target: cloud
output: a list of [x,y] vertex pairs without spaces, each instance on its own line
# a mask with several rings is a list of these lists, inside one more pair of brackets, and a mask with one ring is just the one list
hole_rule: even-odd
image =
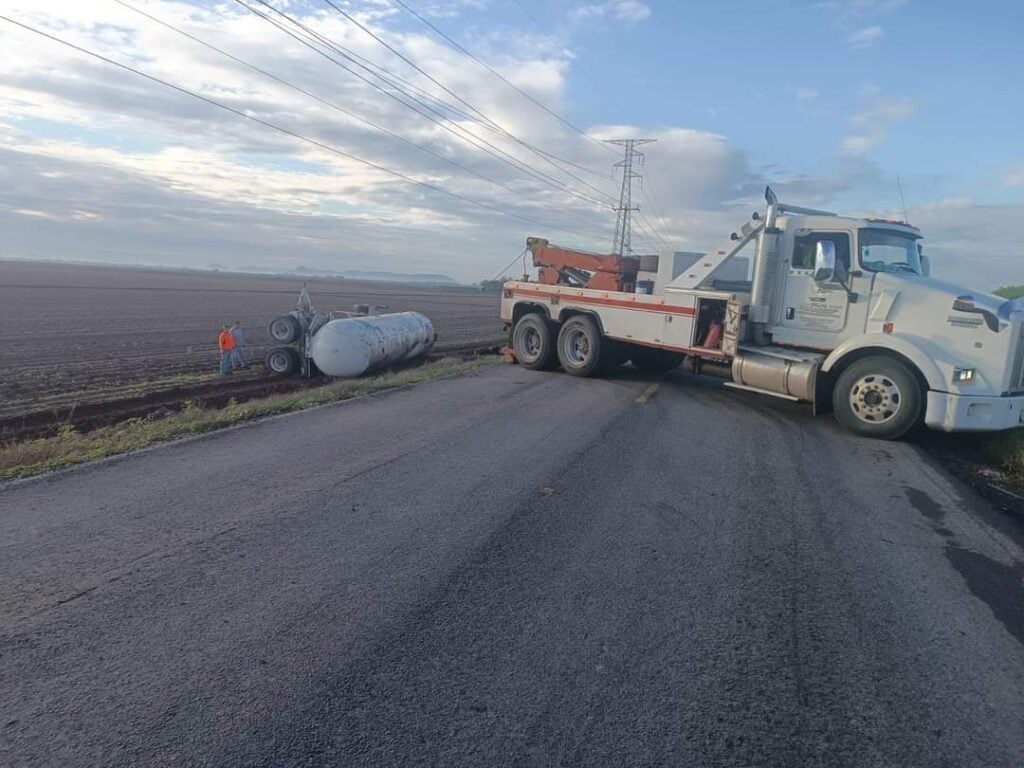
[[969,287],[985,290],[992,290],[1002,285],[1020,283],[1024,277],[1024,248],[1016,228],[1024,213],[1024,205],[1017,204],[991,205],[980,204],[969,198],[954,198],[913,206],[910,211],[911,221],[922,229],[925,237],[925,252],[930,255],[935,276]]
[[449,0],[445,2],[435,1],[428,4],[420,4],[416,9],[421,15],[440,19],[452,19],[461,16],[464,10],[468,9],[480,11],[486,8],[489,4],[489,0]]
[[1004,178],[1003,185],[1009,187],[1024,187],[1024,166],[1020,166],[1010,171]]
[[858,135],[845,137],[842,141],[840,147],[843,153],[849,155],[865,155],[878,146],[883,143],[886,137],[884,133],[875,133],[867,135]]
[[[289,268],[297,263],[337,270],[373,266],[399,271],[443,271],[466,281],[492,276],[532,233],[598,252],[609,249],[614,221],[611,205],[619,190],[610,170],[617,157],[563,126],[453,50],[385,15],[370,22],[393,44],[510,133],[586,170],[536,155],[498,131],[452,113],[442,127],[381,94],[252,15],[236,9],[178,2],[137,3],[148,11],[322,98],[318,102],[116,5],[101,20],[73,0],[56,0],[42,7],[28,0],[13,0],[12,15],[87,47],[219,100],[239,110],[458,195],[457,200],[281,134],[22,32],[0,27],[5,52],[0,69],[0,174],[19,181],[0,190],[1,256],[95,260],[172,265]],[[728,207],[748,187],[750,174],[743,153],[724,137],[679,127],[655,130],[651,169],[675,244],[713,242],[734,223]],[[572,51],[547,48],[540,52],[494,38],[487,56],[509,79],[562,113]],[[443,111],[437,100],[452,98],[339,16],[295,3],[288,8],[306,24],[372,63],[380,63],[416,85],[426,102]],[[514,169],[452,134],[463,131],[600,203],[580,199]],[[606,18],[627,21],[650,13],[643,3],[601,3]],[[384,134],[337,110],[337,105],[390,130],[430,153]],[[649,134],[631,125],[598,131],[601,137]],[[638,246],[651,247],[638,232]]]
[[607,0],[601,3],[593,3],[576,6],[570,13],[571,17],[577,19],[592,19],[605,18],[628,23],[634,23],[645,20],[651,16],[651,10],[648,4],[639,0]]
[[855,156],[866,155],[884,143],[895,126],[912,118],[919,110],[920,103],[905,97],[896,99],[875,99],[851,118],[850,122],[855,132],[842,140],[840,149],[843,154]]
[[818,7],[836,16],[841,20],[855,20],[873,17],[893,12],[906,5],[907,0],[827,0],[816,5]]
[[[116,5],[98,21],[95,6],[74,0],[7,0],[11,15],[228,103],[232,106],[461,196],[458,200],[295,140],[28,35],[0,27],[0,175],[9,182],[0,186],[0,257],[58,258],[177,266],[276,269],[310,268],[445,272],[465,282],[490,277],[522,249],[526,235],[538,235],[579,248],[608,251],[615,219],[609,204],[588,203],[515,170],[309,51],[257,17],[227,6],[171,1],[131,0],[152,13],[431,151],[431,155],[240,66]],[[869,187],[872,179],[855,175],[873,165],[862,156],[883,142],[893,127],[917,114],[917,102],[863,92],[862,110],[850,120],[849,155],[836,161],[856,168],[793,173],[785,168],[752,168],[745,152],[726,136],[677,125],[653,128],[628,125],[588,127],[594,138],[651,137],[637,199],[646,218],[633,235],[638,251],[660,250],[650,224],[672,249],[706,251],[762,206],[761,194],[768,179],[786,201],[826,208]],[[619,158],[565,127],[456,52],[392,16],[379,16],[371,25],[429,72],[514,135],[590,171],[564,165],[579,181],[495,130],[450,112],[446,127],[466,131],[587,195],[599,195],[579,180],[617,197],[611,166]],[[982,287],[1020,280],[1016,244],[1003,221],[1021,220],[1024,206],[995,208],[968,203],[953,216],[919,205],[911,213],[937,230],[926,232],[938,275],[957,278],[977,271]],[[515,36],[493,35],[487,45],[487,60],[541,101],[565,115],[571,51],[555,46],[523,47]],[[336,14],[293,2],[289,11],[322,34],[413,82],[434,106],[447,95]],[[623,22],[651,12],[621,3],[591,2],[605,20]],[[814,109],[810,85],[791,90],[803,109]],[[377,0],[352,7],[372,11],[388,8]],[[437,9],[470,6],[453,0]]]
[[847,46],[854,49],[861,49],[870,47],[884,36],[884,29],[880,26],[872,26],[857,30],[848,35],[845,39]]

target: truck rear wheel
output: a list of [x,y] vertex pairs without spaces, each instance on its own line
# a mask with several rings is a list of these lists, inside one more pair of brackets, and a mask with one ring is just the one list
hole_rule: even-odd
[[880,439],[891,440],[902,436],[915,426],[921,416],[923,401],[921,387],[913,373],[901,362],[892,358],[880,356],[856,361],[840,374],[833,391],[833,406],[836,418],[844,427],[857,434]]
[[576,376],[587,377],[597,375],[605,368],[606,359],[611,351],[611,342],[603,338],[594,321],[587,316],[573,316],[563,324],[558,334],[557,343],[558,359],[564,371]]
[[672,370],[680,365],[684,359],[683,355],[666,350],[635,346],[631,351],[630,359],[636,369],[642,373],[649,374],[662,374]]
[[297,350],[290,347],[279,347],[270,350],[265,360],[265,364],[267,369],[276,374],[283,375],[291,375],[299,370],[301,362]]
[[531,313],[523,316],[514,326],[511,337],[511,346],[520,365],[531,370],[551,370],[557,365],[558,360],[555,348],[556,344],[555,334],[552,324],[548,319],[537,313]]

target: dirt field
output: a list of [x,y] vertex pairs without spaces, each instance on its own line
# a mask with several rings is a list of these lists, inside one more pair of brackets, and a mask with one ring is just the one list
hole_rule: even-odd
[[[251,359],[260,363],[270,345],[265,326],[272,316],[293,309],[303,282],[301,278],[166,271],[134,268],[0,261],[0,418],[68,403],[69,396],[124,395],[144,392],[151,383],[192,382],[203,372],[217,372],[216,336],[222,323],[240,319],[246,333]],[[459,288],[431,288],[327,279],[306,280],[318,310],[351,310],[355,303],[387,304],[392,311],[418,310],[434,319],[440,347],[498,340],[502,335],[497,296]]]

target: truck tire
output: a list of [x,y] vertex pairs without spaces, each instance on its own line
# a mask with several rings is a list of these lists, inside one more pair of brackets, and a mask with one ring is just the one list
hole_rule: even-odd
[[917,378],[904,364],[894,358],[879,356],[856,361],[840,374],[833,390],[833,407],[836,418],[844,427],[857,434],[878,439],[891,440],[901,437],[916,425],[922,413],[923,393]]
[[607,359],[611,352],[611,343],[603,337],[594,321],[587,316],[580,315],[569,318],[562,326],[557,337],[557,349],[558,359],[564,371],[574,376],[589,377],[601,373],[607,366]]
[[268,326],[268,333],[272,340],[280,344],[290,344],[296,342],[300,338],[302,331],[302,327],[298,319],[293,315],[287,314],[277,316],[272,319]]
[[630,358],[635,368],[640,372],[646,374],[661,374],[669,372],[680,365],[684,359],[684,355],[665,350],[636,346],[631,350]]
[[286,376],[291,375],[299,370],[301,362],[297,350],[291,347],[278,347],[270,350],[265,359],[265,365],[267,369],[273,373]]
[[558,360],[555,348],[556,335],[551,321],[537,313],[529,313],[520,318],[512,330],[511,343],[517,362],[525,368],[532,370],[549,370],[555,368]]

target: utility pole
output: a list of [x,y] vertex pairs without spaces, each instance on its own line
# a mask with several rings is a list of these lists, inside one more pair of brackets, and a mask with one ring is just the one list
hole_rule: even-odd
[[639,210],[639,206],[632,205],[632,183],[634,179],[642,179],[641,174],[633,170],[635,164],[642,166],[644,161],[643,153],[636,151],[636,147],[656,141],[656,139],[620,139],[618,140],[606,140],[607,143],[624,147],[624,159],[615,164],[614,168],[622,168],[622,183],[619,202],[616,208],[617,216],[613,246],[613,253],[626,257],[631,256],[631,212]]

